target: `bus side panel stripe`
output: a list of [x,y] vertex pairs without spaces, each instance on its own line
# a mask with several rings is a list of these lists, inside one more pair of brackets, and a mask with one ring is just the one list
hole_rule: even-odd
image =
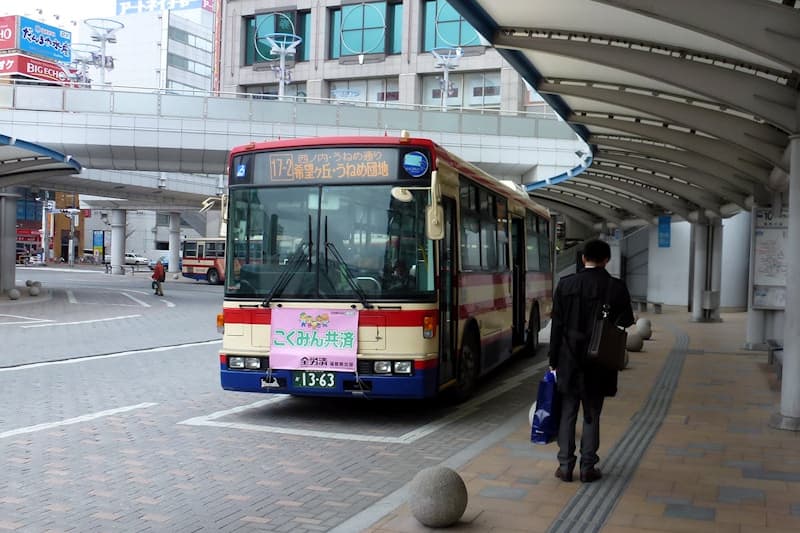
[[511,279],[511,272],[502,272],[498,273],[461,273],[458,278],[458,287],[470,287],[484,285],[495,285],[508,284]]
[[[422,327],[424,316],[433,316],[434,320],[438,320],[437,309],[425,310],[391,311],[384,312],[366,311],[359,311],[359,326],[365,326]],[[225,323],[240,324],[271,324],[271,309],[231,308],[225,307],[223,311]]]
[[472,316],[494,311],[499,311],[507,309],[512,305],[512,301],[510,297],[503,297],[488,301],[463,304],[459,306],[459,319],[466,319]]

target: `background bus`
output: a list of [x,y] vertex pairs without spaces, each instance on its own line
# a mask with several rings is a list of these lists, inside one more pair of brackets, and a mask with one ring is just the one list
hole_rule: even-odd
[[227,279],[222,313],[217,318],[224,337],[220,357],[222,387],[228,390],[309,395],[425,398],[450,390],[462,399],[471,395],[479,378],[517,352],[535,353],[540,328],[551,309],[553,244],[548,211],[531,200],[520,186],[497,180],[430,141],[405,137],[334,137],[254,143],[234,149],[230,155],[227,209]]
[[225,282],[225,238],[217,237],[215,238],[204,238],[188,239],[183,242],[182,249],[181,270],[182,276],[198,280],[205,280],[210,284],[219,284]]

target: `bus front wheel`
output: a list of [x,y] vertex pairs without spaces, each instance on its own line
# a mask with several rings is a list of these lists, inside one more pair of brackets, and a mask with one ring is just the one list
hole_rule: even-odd
[[207,279],[208,283],[214,285],[219,284],[220,279],[218,271],[216,269],[212,268],[207,273]]

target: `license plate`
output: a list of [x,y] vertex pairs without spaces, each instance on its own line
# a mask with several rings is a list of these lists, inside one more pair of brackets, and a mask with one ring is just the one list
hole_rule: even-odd
[[335,374],[330,372],[297,371],[292,373],[292,381],[294,387],[313,388],[334,388],[335,384]]

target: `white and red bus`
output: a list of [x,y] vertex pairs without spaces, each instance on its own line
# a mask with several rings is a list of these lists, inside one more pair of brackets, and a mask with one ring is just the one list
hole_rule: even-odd
[[182,276],[197,280],[204,280],[211,284],[220,284],[225,282],[225,249],[226,243],[224,237],[211,237],[207,238],[186,239],[182,245],[181,271]]
[[480,377],[518,352],[535,353],[542,320],[550,315],[552,300],[552,238],[548,211],[530,199],[520,186],[497,180],[431,141],[404,135],[400,137],[329,137],[253,143],[231,150],[227,205],[227,271],[222,312],[216,320],[224,335],[220,358],[222,388],[229,390],[301,395],[424,398],[451,391],[459,398],[469,397]]

